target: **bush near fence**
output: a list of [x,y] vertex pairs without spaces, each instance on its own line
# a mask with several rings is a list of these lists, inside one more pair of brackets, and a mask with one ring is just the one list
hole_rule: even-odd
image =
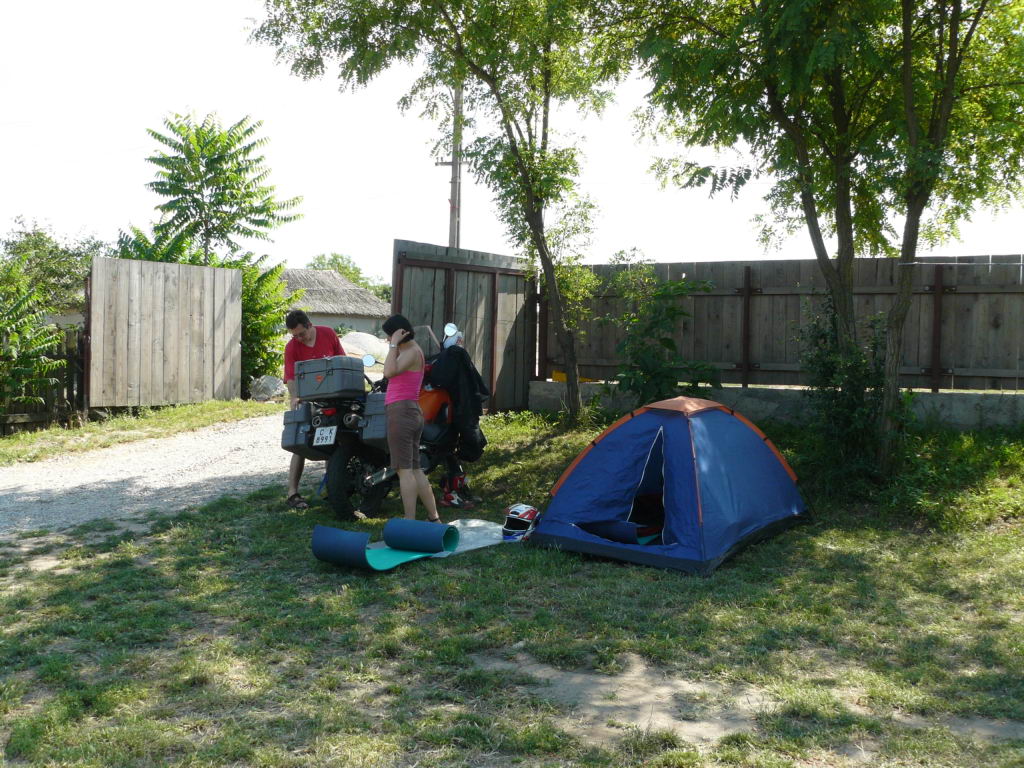
[[84,411],[84,340],[82,327],[64,327],[64,336],[60,347],[52,352],[52,357],[65,359],[65,366],[53,374],[58,381],[57,385],[41,393],[45,403],[35,405],[15,404],[17,411],[0,415],[0,436],[6,436],[21,431],[43,429],[56,423],[67,425]]

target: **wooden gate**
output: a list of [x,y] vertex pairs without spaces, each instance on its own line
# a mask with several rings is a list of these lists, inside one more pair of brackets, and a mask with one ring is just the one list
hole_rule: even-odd
[[241,380],[241,271],[149,261],[95,258],[87,289],[87,398],[89,407],[162,405],[239,397]]
[[523,260],[519,258],[400,240],[394,242],[392,310],[407,316],[413,325],[429,325],[440,340],[444,323],[453,322],[464,332],[466,349],[492,391],[490,411],[526,409],[528,405],[528,384],[536,370],[536,291],[533,281],[528,278]]

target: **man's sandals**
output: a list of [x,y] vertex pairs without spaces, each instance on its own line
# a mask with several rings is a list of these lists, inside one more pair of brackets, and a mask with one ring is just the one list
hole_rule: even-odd
[[309,508],[309,504],[299,493],[295,493],[287,498],[287,507],[298,510],[305,510]]

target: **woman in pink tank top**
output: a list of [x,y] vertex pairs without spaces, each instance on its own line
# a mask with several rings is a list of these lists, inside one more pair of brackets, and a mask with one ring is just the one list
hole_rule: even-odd
[[382,328],[389,338],[389,351],[384,363],[384,376],[389,380],[385,399],[388,443],[392,468],[396,469],[399,477],[400,491],[405,518],[415,519],[417,497],[427,509],[428,521],[441,522],[429,482],[419,463],[419,448],[424,420],[418,401],[424,374],[425,355],[414,340],[414,332],[408,319],[401,315],[394,315],[385,321]]

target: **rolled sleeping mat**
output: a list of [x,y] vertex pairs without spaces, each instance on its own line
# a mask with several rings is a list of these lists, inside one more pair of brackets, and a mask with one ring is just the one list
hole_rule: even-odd
[[459,530],[453,526],[426,521],[392,518],[385,525],[383,531],[383,539],[386,545],[393,549],[429,553],[435,553],[443,551],[455,551],[459,543]]
[[386,523],[383,532],[383,543],[370,544],[370,534],[345,530],[319,525],[315,526],[312,539],[312,552],[317,559],[340,566],[357,567],[375,571],[389,570],[403,563],[428,557],[443,552],[454,552],[459,544],[459,531],[455,526],[395,517]]

